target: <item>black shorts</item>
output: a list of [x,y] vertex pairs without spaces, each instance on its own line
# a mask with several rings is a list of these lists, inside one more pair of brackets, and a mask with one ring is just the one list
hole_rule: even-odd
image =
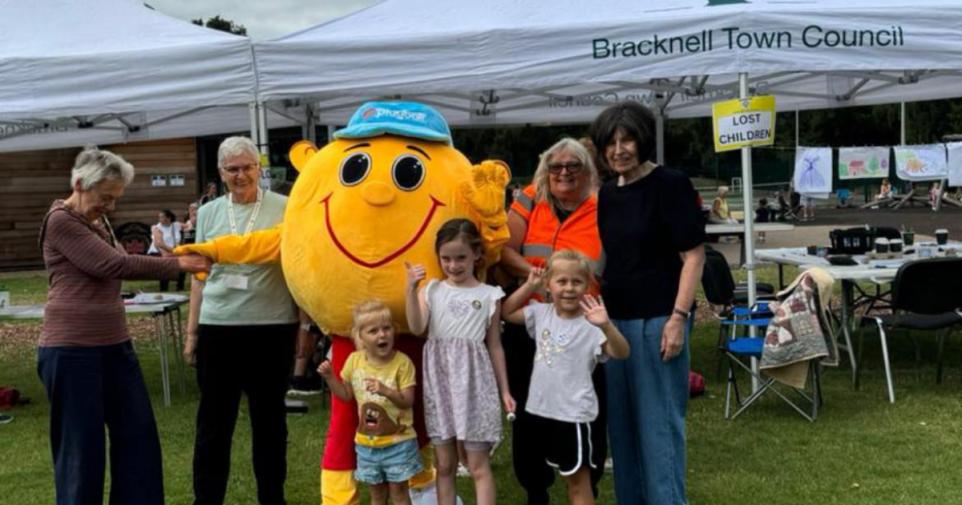
[[597,468],[604,463],[597,460],[601,452],[593,449],[590,423],[574,423],[545,418],[538,416],[533,416],[536,420],[538,433],[540,434],[542,448],[547,464],[552,467],[557,469],[562,476],[568,476],[573,474],[583,467]]

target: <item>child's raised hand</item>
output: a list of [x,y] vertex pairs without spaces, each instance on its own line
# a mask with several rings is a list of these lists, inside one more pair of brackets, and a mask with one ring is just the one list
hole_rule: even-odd
[[419,264],[413,265],[405,261],[404,265],[407,272],[407,284],[408,288],[415,288],[421,280],[422,281],[426,276],[426,270],[424,266]]
[[525,283],[530,287],[534,287],[535,288],[540,287],[543,281],[544,273],[544,269],[540,267],[533,267],[529,271],[528,276]]
[[584,315],[588,322],[599,327],[606,325],[610,322],[606,309],[600,296],[597,298],[589,294],[584,296],[580,303]]
[[387,387],[380,381],[374,378],[364,378],[364,386],[366,391],[371,393],[378,394],[384,396],[384,392]]
[[317,369],[317,373],[322,377],[327,379],[333,377],[333,371],[331,363],[328,359],[319,364]]

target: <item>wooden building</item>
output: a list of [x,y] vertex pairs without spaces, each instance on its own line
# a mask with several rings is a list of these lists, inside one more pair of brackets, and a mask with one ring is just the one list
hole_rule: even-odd
[[[0,154],[0,270],[42,268],[42,256],[37,242],[40,224],[52,201],[58,198],[66,198],[70,193],[70,171],[79,148],[4,153]],[[139,222],[148,225],[156,223],[159,210],[169,209],[177,215],[179,220],[186,219],[187,205],[199,196],[197,141],[193,138],[156,141],[149,141],[102,147],[120,155],[133,164],[136,170],[136,176],[119,202],[116,210],[110,218],[115,230],[126,223]]]

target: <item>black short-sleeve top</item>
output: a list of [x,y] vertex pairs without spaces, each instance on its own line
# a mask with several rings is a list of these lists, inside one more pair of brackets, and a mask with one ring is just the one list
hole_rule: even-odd
[[608,182],[600,189],[598,201],[598,226],[606,257],[606,263],[602,283],[602,294],[610,316],[617,319],[642,319],[670,315],[677,295],[682,264],[679,253],[694,248],[705,242],[705,225],[703,215],[697,203],[697,194],[688,176],[681,171],[659,166],[643,178],[623,186],[617,186],[617,178]]

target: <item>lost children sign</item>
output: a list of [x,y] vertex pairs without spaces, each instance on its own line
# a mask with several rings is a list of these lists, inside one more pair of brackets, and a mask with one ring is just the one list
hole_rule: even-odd
[[714,103],[712,108],[713,124],[713,132],[715,151],[720,152],[753,146],[772,145],[774,141],[775,113],[775,103],[774,96],[758,96],[747,99],[737,99]]

